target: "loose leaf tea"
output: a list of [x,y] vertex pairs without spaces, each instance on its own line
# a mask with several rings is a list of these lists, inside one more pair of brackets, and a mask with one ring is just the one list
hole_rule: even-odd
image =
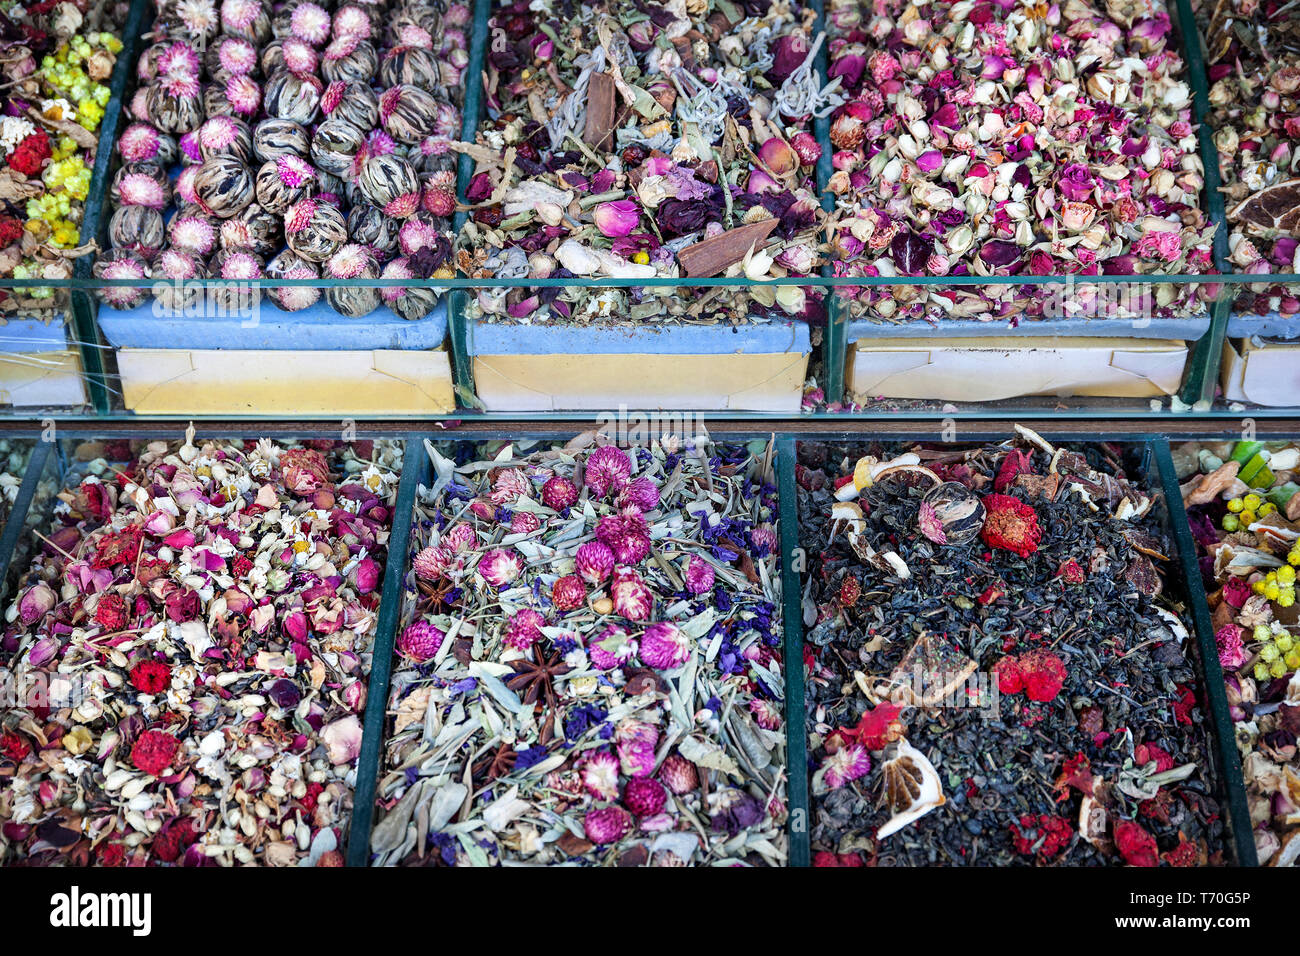
[[[821,261],[815,167],[823,149],[812,133],[812,122],[842,101],[835,82],[823,88],[812,66],[824,37],[814,34],[815,11],[806,4],[762,1],[743,5],[609,0],[587,5],[521,1],[494,5],[487,73],[488,117],[479,124],[475,175],[468,189],[472,217],[459,237],[458,265],[470,276],[489,278],[627,278],[741,276],[756,280],[812,275]],[[541,323],[640,322],[737,323],[820,316],[822,296],[794,286],[745,290],[717,288],[682,297],[669,287],[595,290],[578,284],[561,289],[483,290],[471,306],[475,316],[489,321]]]
[[74,451],[76,467],[55,508],[55,527],[42,541],[9,609],[0,654],[0,673],[21,697],[4,711],[0,740],[0,862],[33,865],[339,865],[352,805],[352,774],[357,754],[401,446],[387,442],[315,442],[289,447],[270,441],[195,441],[192,426],[183,441],[87,443]]
[[830,74],[849,99],[833,113],[830,134],[835,170],[827,186],[838,200],[829,226],[835,272],[842,276],[1077,276],[1068,302],[1048,309],[1050,298],[1031,286],[968,286],[935,293],[922,286],[866,287],[845,291],[853,313],[879,321],[956,318],[1011,321],[1039,317],[1125,318],[1205,312],[1197,286],[1156,285],[1150,301],[1121,301],[1104,287],[1086,285],[1087,276],[1180,274],[1212,271],[1210,225],[1200,203],[1205,181],[1192,120],[1192,95],[1168,10],[1163,2],[978,3],[889,0],[866,6],[855,0],[829,0]]
[[683,446],[675,437],[626,451],[613,445],[591,446],[589,433],[564,446],[515,444],[428,446],[438,480],[420,492],[407,585],[408,621],[399,635],[372,858],[377,865],[783,865],[786,859],[785,748],[776,510],[771,447],[767,444]]
[[1294,442],[1244,441],[1182,446],[1175,452],[1192,531],[1201,554],[1201,570],[1209,597],[1213,626],[1238,748],[1243,758],[1243,774],[1259,863],[1292,866],[1300,856],[1300,680],[1300,615],[1296,603],[1297,570],[1300,564],[1300,447]]
[[1015,440],[978,447],[800,442],[796,470],[801,545],[807,561],[803,596],[812,841],[816,865],[1187,865],[1222,862],[1224,835],[1206,721],[1196,685],[1195,644],[1163,579],[1171,553],[1144,480],[1116,445],[1057,448],[1019,426]]

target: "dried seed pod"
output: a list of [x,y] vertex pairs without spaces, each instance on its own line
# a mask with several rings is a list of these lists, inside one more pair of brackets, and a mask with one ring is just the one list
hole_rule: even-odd
[[379,121],[379,106],[378,97],[367,83],[336,81],[328,85],[322,95],[320,105],[321,112],[328,119],[342,119],[363,130],[375,129]]
[[220,18],[222,30],[226,35],[244,38],[259,46],[267,42],[271,35],[270,17],[266,8],[260,0],[223,0],[220,10]]
[[[375,279],[379,277],[378,263],[369,249],[356,243],[350,243],[339,248],[326,262],[325,271],[328,276],[337,279]],[[379,289],[371,287],[349,286],[332,286],[326,289],[326,301],[340,314],[350,317],[360,317],[372,312],[380,303]]]
[[198,258],[206,260],[217,247],[218,237],[218,222],[197,207],[187,207],[177,211],[167,224],[168,243],[171,249],[192,254]]
[[397,141],[406,144],[414,144],[433,133],[438,122],[439,110],[439,101],[429,93],[415,86],[393,86],[380,97],[380,121],[384,130]]
[[324,86],[316,76],[299,76],[286,72],[279,72],[268,79],[263,94],[263,107],[268,116],[289,120],[308,126],[315,122],[319,114],[319,100]]
[[[270,278],[291,279],[319,279],[320,271],[316,264],[302,258],[291,251],[287,250],[282,252],[268,263],[266,269],[266,276]],[[321,288],[309,286],[296,286],[266,289],[267,295],[277,306],[287,311],[298,311],[308,308],[320,300]]]
[[[425,317],[437,306],[438,294],[434,289],[403,287],[386,287],[379,290],[382,302],[404,319],[415,320]],[[389,262],[382,272],[382,279],[410,279],[421,278],[413,269],[409,259],[402,256]]]
[[166,172],[158,166],[142,164],[127,164],[120,167],[114,176],[110,189],[110,200],[114,206],[142,206],[161,211],[170,204],[172,196],[172,188]]
[[348,230],[351,241],[370,247],[381,257],[385,258],[396,250],[400,221],[384,214],[381,209],[365,203],[352,206],[347,216]]
[[373,45],[368,41],[352,36],[341,36],[332,41],[326,48],[321,60],[321,74],[327,82],[344,81],[369,82],[378,72],[378,55]]
[[204,64],[210,79],[215,82],[222,83],[230,77],[238,75],[256,77],[259,67],[258,49],[247,39],[231,36],[223,36],[207,49],[204,59]]
[[305,127],[291,120],[272,118],[263,120],[254,128],[252,136],[253,155],[259,160],[267,162],[285,155],[293,155],[303,158],[309,155],[311,140],[311,136]]
[[342,119],[333,119],[323,122],[317,129],[311,145],[311,158],[318,168],[346,180],[353,177],[354,159],[366,144],[366,135],[361,129]]
[[220,228],[220,245],[225,250],[250,252],[264,259],[282,246],[281,226],[283,221],[281,216],[254,202],[234,216],[222,222]]
[[219,218],[228,218],[236,214],[253,202],[255,195],[254,177],[246,165],[233,157],[219,157],[205,161],[198,169],[194,177],[194,189],[198,203],[206,212]]
[[383,86],[413,85],[431,93],[437,91],[442,85],[439,60],[432,50],[414,46],[396,46],[386,53],[380,65],[380,80]]
[[284,226],[288,248],[303,258],[315,262],[323,262],[332,256],[347,240],[347,224],[341,212],[334,206],[328,203],[309,198],[295,203],[286,213]]
[[178,145],[176,139],[160,132],[146,122],[133,122],[124,129],[116,144],[117,152],[125,163],[151,165],[166,169],[176,162],[178,157]]
[[252,132],[246,123],[232,116],[221,115],[207,119],[198,131],[197,140],[200,152],[204,161],[225,157],[233,158],[244,164],[249,164],[253,157]]
[[421,191],[418,176],[413,166],[404,159],[394,154],[369,157],[363,165],[358,181],[362,193],[369,202],[381,208],[385,214],[396,219],[404,219],[413,214],[419,206]]
[[[114,280],[141,279],[147,278],[148,269],[146,261],[134,250],[124,249],[112,249],[97,258],[92,270],[96,278]],[[115,287],[96,289],[96,296],[109,307],[122,310],[132,309],[142,304],[150,293],[146,282],[139,287]]]
[[297,156],[288,153],[264,164],[258,172],[256,182],[256,194],[258,203],[267,210],[282,215],[296,202],[314,195],[317,187],[316,172],[309,163]]
[[202,302],[205,289],[195,281],[208,278],[208,270],[200,259],[191,253],[174,249],[166,249],[161,252],[149,268],[149,274],[155,281],[152,291],[160,308],[173,313],[184,314],[197,308]]
[[165,132],[176,134],[184,133],[198,128],[204,118],[203,103],[197,78],[185,76],[167,76],[150,85],[147,94],[146,109],[149,120],[154,126]]
[[109,242],[115,248],[135,251],[147,262],[151,262],[163,247],[165,239],[165,229],[162,214],[156,209],[140,205],[127,205],[115,210],[109,224]]

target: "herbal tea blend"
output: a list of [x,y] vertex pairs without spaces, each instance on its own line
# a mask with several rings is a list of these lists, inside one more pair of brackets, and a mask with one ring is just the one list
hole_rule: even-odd
[[1156,502],[1116,445],[1057,448],[1019,425],[1014,440],[978,447],[799,442],[797,471],[800,543],[806,554],[804,604],[812,848],[816,865],[1191,865],[1222,862],[1224,833],[1207,723],[1197,688],[1196,649],[1175,598],[1165,589],[1164,566],[1173,554],[1155,515]]
[[[813,33],[815,10],[801,3],[693,4],[606,0],[585,6],[520,1],[494,6],[487,75],[488,117],[479,123],[475,175],[469,186],[470,220],[460,235],[459,267],[469,275],[486,278],[626,278],[744,276],[753,280],[812,275],[822,260],[815,166],[822,152],[811,123],[841,101],[835,84],[821,87],[813,63],[824,38]],[[794,286],[760,289],[706,289],[686,298],[674,290],[576,288],[483,290],[474,301],[475,315],[493,321],[580,323],[599,321],[738,323],[819,315],[821,297]]]
[[428,447],[437,479],[419,495],[407,584],[408,621],[399,634],[371,857],[376,865],[782,865],[786,862],[785,747],[776,500],[771,447],[765,442],[688,447],[669,437],[645,447],[592,446],[590,432],[564,446],[530,443]]
[[1259,864],[1294,865],[1300,853],[1300,677],[1300,614],[1296,606],[1296,581],[1300,557],[1300,447],[1295,442],[1244,441],[1199,445],[1189,443],[1176,450],[1185,505],[1201,554],[1201,571],[1206,584],[1231,715],[1235,726]]
[[353,781],[400,451],[393,443],[313,441],[292,448],[272,441],[195,441],[192,426],[183,441],[85,443],[74,451],[79,462],[9,608],[0,653],[6,684],[21,689],[21,702],[5,708],[0,736],[0,863],[34,865],[339,865],[351,810]]
[[[1207,120],[1214,131],[1229,228],[1229,260],[1238,271],[1261,275],[1300,272],[1300,154],[1295,147],[1300,131],[1300,21],[1287,3],[1244,0],[1202,0],[1198,13],[1206,33],[1211,112]],[[1239,312],[1300,314],[1300,288],[1263,284],[1240,288],[1234,306]]]
[[[1056,4],[891,0],[866,7],[855,0],[829,0],[830,75],[849,99],[833,113],[830,133],[835,171],[827,187],[838,198],[830,232],[835,273],[841,276],[1065,276],[1186,274],[1212,271],[1210,225],[1200,203],[1204,177],[1192,120],[1192,94],[1166,5],[1158,0],[1133,4],[1077,0]],[[1022,317],[1134,318],[1204,312],[1196,286],[1155,285],[1152,302],[1109,301],[1103,287],[1078,285],[1062,309],[1045,311],[1042,291],[1032,286],[868,287],[846,290],[853,313],[880,321],[959,318],[1018,322]]]

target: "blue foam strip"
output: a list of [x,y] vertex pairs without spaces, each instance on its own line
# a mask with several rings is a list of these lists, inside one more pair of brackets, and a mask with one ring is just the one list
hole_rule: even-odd
[[1229,317],[1226,335],[1230,338],[1248,338],[1256,336],[1277,339],[1293,339],[1300,338],[1300,316],[1285,317],[1275,312],[1264,316],[1244,314],[1233,312]]
[[119,348],[161,348],[215,350],[314,350],[325,351],[374,350],[423,350],[441,347],[446,336],[448,321],[446,300],[440,301],[427,317],[413,321],[401,318],[385,305],[361,318],[350,318],[337,314],[323,298],[312,307],[296,312],[285,312],[263,297],[256,325],[237,315],[228,317],[180,317],[154,314],[154,299],[126,312],[100,305],[99,325],[108,343]]
[[47,323],[35,318],[20,318],[10,319],[0,327],[0,352],[9,353],[30,353],[56,351],[68,348],[67,334],[63,313],[58,313]]
[[850,320],[847,324],[847,342],[876,338],[935,337],[950,338],[1007,337],[1069,337],[1163,339],[1197,340],[1209,330],[1211,319],[1207,313],[1203,316],[1139,319],[1049,319],[1023,320],[1014,328],[1004,321],[981,321],[970,319],[943,319],[937,325],[920,320],[897,324],[876,322],[866,319]]
[[732,354],[811,353],[809,326],[802,322],[781,322],[745,325],[737,327],[720,325],[699,326],[693,325],[635,326],[596,324],[585,326],[559,325],[552,326],[473,322],[470,329],[469,353],[474,355],[621,354]]

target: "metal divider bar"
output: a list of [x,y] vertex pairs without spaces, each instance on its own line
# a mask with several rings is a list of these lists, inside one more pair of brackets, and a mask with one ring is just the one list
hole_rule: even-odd
[[794,571],[794,554],[799,545],[795,475],[796,441],[792,435],[779,433],[777,439],[777,463],[782,564],[783,643],[785,676],[785,710],[787,745],[787,793],[789,816],[789,867],[806,867],[810,866],[810,812],[806,745],[805,688],[800,575]]
[[1169,527],[1174,537],[1182,572],[1186,581],[1186,594],[1191,605],[1188,612],[1192,617],[1201,660],[1206,696],[1219,753],[1220,772],[1228,802],[1228,817],[1238,865],[1257,866],[1258,862],[1246,799],[1240,759],[1235,742],[1235,735],[1205,590],[1203,586],[1195,544],[1182,500],[1169,442],[1162,436],[1152,436],[1149,440],[1155,452],[1157,469],[1165,496]]

